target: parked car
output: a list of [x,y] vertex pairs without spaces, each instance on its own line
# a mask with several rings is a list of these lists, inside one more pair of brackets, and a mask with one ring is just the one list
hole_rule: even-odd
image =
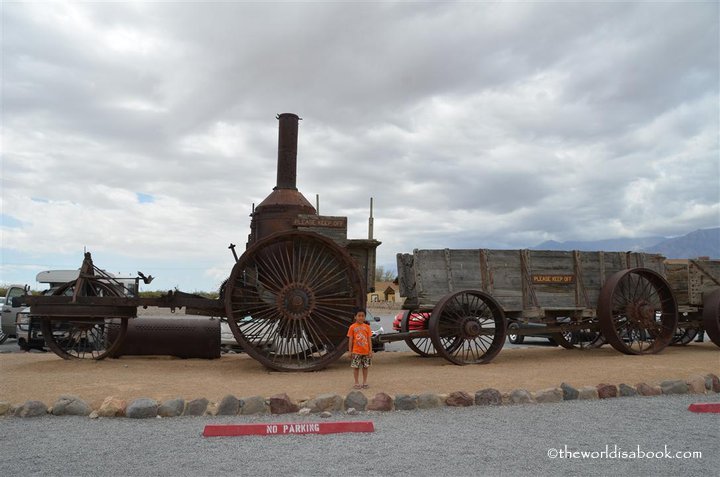
[[[226,318],[221,318],[221,348],[226,351],[228,350],[239,351],[243,350],[235,338],[229,325]],[[384,332],[383,328],[379,323],[381,318],[373,316],[369,311],[366,314],[366,320],[370,326],[372,331],[371,339],[373,352],[384,351],[385,345],[378,340],[378,335]],[[264,333],[263,337],[258,336],[256,340],[250,340],[258,345],[265,346],[272,346],[270,339],[266,337],[271,333]],[[247,316],[244,320],[251,321],[251,317]]]
[[13,306],[12,299],[26,294],[28,289],[25,285],[11,285],[7,291],[2,304],[0,320],[0,344],[6,341],[7,339],[16,337],[16,328],[17,314],[25,307],[21,306]]
[[[516,321],[509,321],[507,327],[507,339],[512,344],[523,344],[526,337],[534,337],[547,339],[551,345],[558,345],[557,341],[551,336],[542,333],[541,330],[545,328],[545,325],[521,324]],[[538,328],[538,334],[529,334],[519,335],[512,332],[522,327],[526,328],[531,327]]]
[[386,345],[378,340],[378,335],[384,333],[383,327],[379,323],[381,318],[372,315],[370,311],[366,311],[366,322],[370,325],[372,333],[371,338],[372,348],[373,352],[384,351]]
[[32,349],[43,351],[47,350],[42,332],[42,324],[40,318],[34,318],[30,316],[30,307],[25,307],[17,314],[16,333],[19,347],[24,351],[28,351]]
[[[431,314],[427,312],[412,312],[409,317],[409,331],[413,331],[426,329],[427,325],[426,324],[427,320],[429,320]],[[393,324],[393,330],[400,332],[401,330],[401,322],[404,315],[407,311],[400,311],[395,317]]]

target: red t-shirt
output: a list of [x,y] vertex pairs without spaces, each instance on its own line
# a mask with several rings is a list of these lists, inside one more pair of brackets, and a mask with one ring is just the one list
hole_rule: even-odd
[[366,323],[361,324],[357,323],[353,323],[349,328],[347,336],[351,339],[353,344],[352,350],[352,354],[369,355],[371,350],[371,338],[372,332],[370,326]]

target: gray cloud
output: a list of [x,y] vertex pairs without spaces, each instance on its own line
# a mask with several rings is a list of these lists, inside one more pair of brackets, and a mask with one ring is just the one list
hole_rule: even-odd
[[[3,249],[31,254],[50,249],[64,254],[86,245],[128,255],[194,261],[192,274],[203,268],[197,288],[220,276],[227,261],[227,242],[245,243],[251,204],[260,202],[274,186],[277,134],[274,113],[289,111],[301,114],[298,186],[311,201],[320,193],[322,213],[349,216],[351,236],[366,236],[369,196],[376,197],[376,234],[383,242],[378,263],[393,264],[395,253],[418,247],[528,247],[546,239],[565,240],[647,235],[671,235],[720,224],[718,8],[716,4],[523,3],[337,4],[154,3],[148,4],[10,4],[3,6],[3,213],[22,221],[22,227],[3,227]],[[154,202],[139,204],[137,193],[152,195]]]

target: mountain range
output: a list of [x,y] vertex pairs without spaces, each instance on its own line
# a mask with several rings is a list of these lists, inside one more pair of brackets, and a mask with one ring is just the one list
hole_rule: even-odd
[[590,241],[569,241],[563,242],[547,241],[530,248],[537,250],[570,250],[593,251],[601,250],[606,251],[627,251],[659,253],[668,258],[687,258],[708,257],[716,259],[720,259],[720,227],[715,228],[699,229],[682,236],[672,237],[653,236],[634,238],[620,238]]

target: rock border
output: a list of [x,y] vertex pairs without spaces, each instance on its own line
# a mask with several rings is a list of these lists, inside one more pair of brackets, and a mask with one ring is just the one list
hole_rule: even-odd
[[576,400],[593,400],[680,394],[697,394],[720,393],[720,378],[711,372],[704,376],[697,374],[689,376],[687,380],[676,379],[663,381],[657,384],[638,383],[633,386],[625,383],[615,384],[604,383],[576,388],[565,382],[556,387],[543,389],[533,392],[521,388],[504,393],[492,388],[486,388],[471,394],[465,391],[457,391],[447,394],[435,394],[431,393],[390,395],[381,391],[369,398],[359,391],[353,390],[345,396],[329,393],[295,402],[285,393],[276,394],[270,397],[254,396],[238,398],[228,394],[216,403],[203,398],[186,401],[180,397],[160,402],[148,397],[143,397],[128,401],[111,396],[105,399],[99,408],[93,410],[89,404],[77,396],[64,394],[51,406],[33,399],[17,405],[0,400],[0,416],[28,418],[46,415],[61,416],[65,415],[86,416],[92,419],[103,417],[123,417],[136,419],[163,418],[182,416],[217,416],[279,414],[317,415],[323,418],[331,417],[335,413],[354,415],[364,412],[406,411],[442,407],[479,407],[505,405],[553,403]]

